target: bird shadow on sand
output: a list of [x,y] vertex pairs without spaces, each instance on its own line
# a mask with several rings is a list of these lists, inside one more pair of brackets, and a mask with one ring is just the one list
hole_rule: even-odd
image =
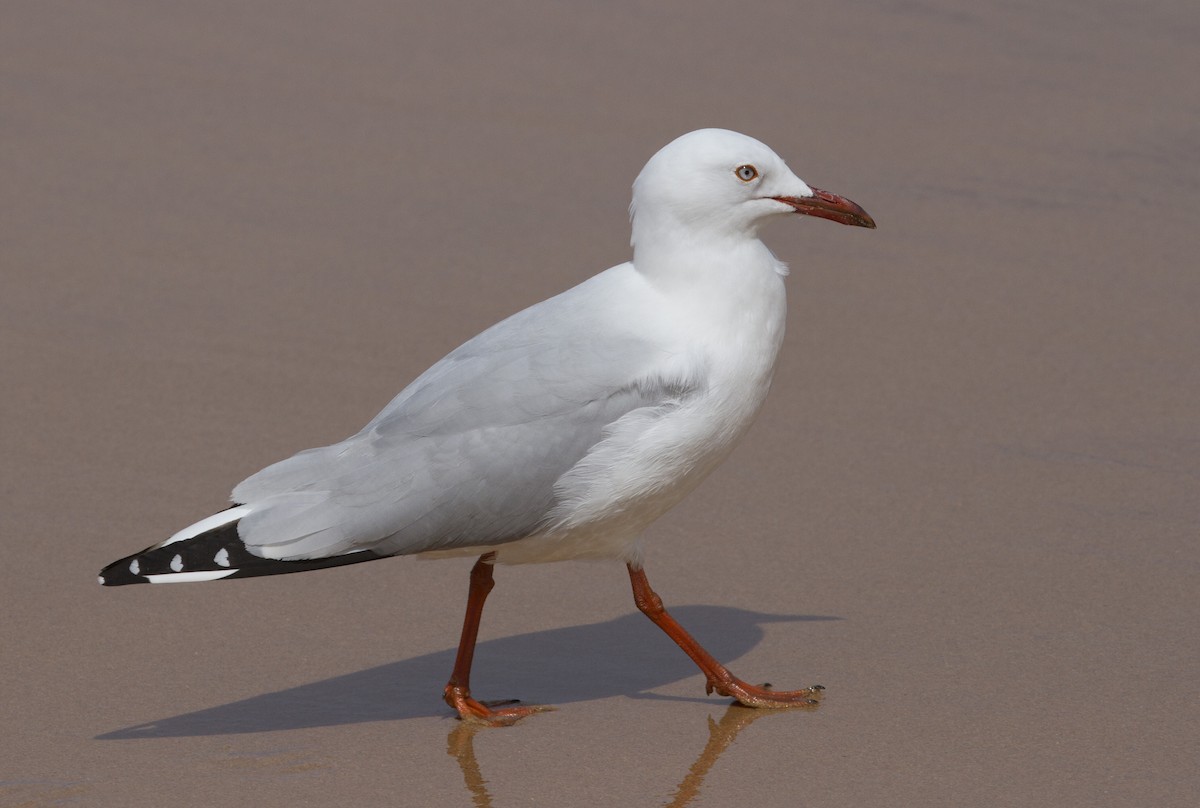
[[[478,643],[471,686],[479,699],[523,698],[527,703],[566,704],[623,695],[636,698],[692,699],[649,692],[699,673],[691,661],[639,612],[604,622],[533,632]],[[439,697],[454,662],[455,648],[436,652],[102,734],[96,740],[207,736],[263,732],[453,715]],[[670,611],[720,660],[731,664],[762,641],[765,623],[841,620],[833,616],[772,615],[728,607],[695,605],[675,607]],[[802,670],[758,671],[742,671],[742,677],[755,682],[768,676],[780,689],[807,686]]]

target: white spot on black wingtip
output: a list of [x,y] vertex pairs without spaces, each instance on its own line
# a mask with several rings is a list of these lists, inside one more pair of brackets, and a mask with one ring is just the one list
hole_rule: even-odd
[[216,554],[213,561],[218,565],[226,568],[230,566],[229,553],[227,548],[221,548]]
[[139,575],[139,562],[136,558],[131,561],[129,566],[129,570],[131,574],[135,575]]
[[103,586],[106,582],[104,577],[105,576],[102,575],[98,576],[98,583]]
[[172,559],[170,563],[170,568],[175,572],[181,572],[183,569],[183,560],[181,554],[176,554]]

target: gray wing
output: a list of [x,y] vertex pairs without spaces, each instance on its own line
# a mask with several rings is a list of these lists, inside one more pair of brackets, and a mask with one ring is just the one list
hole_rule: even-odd
[[671,408],[688,394],[689,381],[661,377],[665,351],[627,329],[588,320],[604,313],[581,307],[573,295],[580,287],[519,313],[477,336],[428,370],[401,393],[358,434],[338,444],[301,453],[255,474],[234,489],[234,500],[255,506],[240,524],[241,537],[252,550],[269,558],[296,559],[325,557],[364,548],[394,554],[497,544],[532,534],[555,505],[554,483],[600,441],[613,423],[632,412]]

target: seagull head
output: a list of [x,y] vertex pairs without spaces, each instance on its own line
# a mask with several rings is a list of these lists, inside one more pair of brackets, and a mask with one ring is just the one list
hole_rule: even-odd
[[672,234],[689,238],[756,239],[758,227],[767,220],[781,215],[802,214],[855,226],[875,228],[874,220],[859,206],[846,198],[809,186],[794,174],[777,154],[756,139],[724,129],[702,129],[680,136],[657,152],[648,162],[634,182],[631,209],[634,246],[651,239],[669,238]]

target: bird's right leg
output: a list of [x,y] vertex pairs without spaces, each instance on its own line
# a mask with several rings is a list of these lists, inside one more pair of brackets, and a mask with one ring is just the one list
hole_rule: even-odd
[[780,708],[811,708],[817,705],[824,689],[821,685],[794,691],[773,691],[769,685],[755,686],[738,679],[697,642],[666,610],[660,597],[653,591],[642,567],[627,564],[636,606],[673,640],[696,664],[706,676],[706,692],[731,697],[738,703],[747,707]]
[[453,671],[444,691],[444,699],[448,705],[456,709],[461,719],[493,726],[507,726],[531,714],[555,709],[549,706],[535,705],[520,707],[514,706],[491,709],[499,705],[514,704],[514,700],[498,702],[481,702],[471,697],[469,683],[471,666],[484,604],[488,595],[494,586],[493,569],[495,553],[487,553],[480,557],[471,570],[468,599],[461,638]]

